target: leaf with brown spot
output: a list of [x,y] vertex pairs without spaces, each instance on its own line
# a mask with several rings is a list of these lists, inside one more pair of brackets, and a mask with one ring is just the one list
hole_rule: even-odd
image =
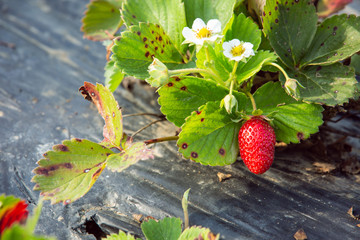
[[89,3],[82,19],[82,25],[81,29],[84,33],[84,37],[94,41],[101,41],[109,39],[112,39],[111,35],[114,35],[123,23],[120,16],[120,10],[123,0],[94,0]]
[[[184,4],[181,0],[132,0],[130,1],[125,1],[124,7],[121,11],[122,19],[124,19],[125,25],[129,28],[132,24],[136,25],[141,22],[148,22],[152,23],[160,29],[162,34],[158,36],[158,40],[162,41],[166,43],[166,38],[169,39],[177,50],[182,53],[186,53],[187,46],[181,43],[185,40],[182,34],[183,27],[186,27],[186,22]],[[164,39],[163,35],[169,36]],[[137,17],[134,20],[133,15]]]
[[174,69],[178,67],[179,64],[183,65],[183,58],[179,51],[175,47],[172,43],[169,36],[165,34],[162,28],[150,23],[141,22],[137,25],[133,25],[126,31],[122,32],[121,37],[115,41],[112,50],[113,54],[111,59],[115,62],[115,66],[128,75],[136,77],[140,79],[144,79],[149,78],[148,67],[152,62],[154,57],[158,59],[170,69]]
[[[62,202],[65,204],[71,203],[86,194],[95,182],[105,167],[108,156],[114,153],[109,149],[105,148],[99,144],[90,141],[85,139],[74,139],[70,140],[66,140],[60,145],[55,145],[52,150],[43,155],[45,158],[38,161],[38,167],[32,171],[36,174],[31,181],[36,183],[34,190],[39,190],[44,197],[45,200],[51,200],[52,204]],[[61,151],[65,146],[68,151]],[[56,146],[64,146],[61,148]]]
[[89,98],[90,97],[92,101],[96,106],[99,112],[105,121],[105,124],[103,130],[103,134],[104,138],[102,142],[103,145],[109,148],[114,147],[120,147],[121,141],[123,137],[123,132],[122,115],[121,110],[118,105],[113,95],[109,89],[100,84],[94,85],[88,82],[85,82],[83,87],[79,88],[81,92],[82,90],[82,94]]
[[345,59],[360,51],[360,18],[353,15],[348,16],[345,14],[337,15],[328,18],[317,27],[317,31],[311,45],[302,59],[300,67],[307,65],[328,65]]
[[203,240],[217,240],[220,238],[220,234],[218,234],[216,235],[211,232],[210,229],[201,227],[199,226],[192,226],[192,227],[185,229],[182,233],[178,240],[198,239],[198,240],[202,239]]
[[114,154],[110,155],[108,159],[107,160],[107,166],[110,170],[120,172],[132,165],[136,163],[140,160],[145,160],[150,158],[154,159],[152,152],[152,150],[148,148],[147,147],[143,142],[137,142],[133,143],[129,141],[128,141],[123,145],[123,150],[119,153]]
[[[198,110],[199,107],[210,101],[220,101],[227,95],[229,91],[227,88],[220,86],[215,82],[210,80],[189,76],[178,78],[171,78],[169,83],[158,90],[160,96],[158,100],[161,107],[161,111],[166,115],[167,119],[179,127],[185,122],[185,118],[189,116],[194,111]],[[239,107],[245,105],[247,99],[244,94],[238,94],[237,97]],[[186,91],[181,90],[182,87],[186,87]]]
[[[227,165],[235,162],[239,151],[237,136],[241,125],[233,122],[230,115],[226,113],[225,108],[219,108],[220,104],[220,100],[215,102],[209,102],[199,108],[200,114],[195,111],[187,118],[185,124],[182,125],[182,130],[179,135],[179,139],[177,143],[179,150],[183,155],[184,157],[205,165]],[[204,117],[204,121],[200,120]],[[184,146],[188,146],[185,149]]]

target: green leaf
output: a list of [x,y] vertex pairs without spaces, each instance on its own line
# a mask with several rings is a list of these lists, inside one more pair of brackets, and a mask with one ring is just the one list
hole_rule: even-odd
[[[233,64],[230,63],[229,59],[225,57],[223,53],[223,49],[221,44],[215,43],[214,47],[208,44],[204,44],[204,45],[198,52],[196,56],[197,58],[196,64],[198,68],[205,69],[212,72],[216,75],[218,79],[220,79],[224,82],[229,79],[229,76],[233,68]],[[211,74],[202,74],[204,77],[215,80]]]
[[[305,88],[299,88],[300,92],[300,96],[304,101],[332,106],[345,103],[356,94],[356,89],[355,85],[357,84],[355,77],[354,69],[350,67],[342,65],[341,62],[326,66],[309,66],[305,68],[300,72],[296,72],[288,71],[289,77],[297,79]],[[283,77],[279,78],[284,82]]]
[[[300,140],[308,138],[312,134],[318,132],[318,127],[323,123],[322,118],[322,113],[323,109],[320,105],[304,103],[300,101],[297,101],[286,94],[284,90],[281,86],[280,82],[272,83],[274,82],[268,82],[261,87],[255,92],[254,97],[257,107],[257,108],[262,110],[265,116],[270,114],[271,122],[274,128],[277,140],[287,143],[293,142],[297,144]],[[251,104],[248,104],[247,111],[250,114],[252,110]]]
[[50,151],[44,154],[45,158],[38,161],[38,167],[32,171],[36,174],[31,181],[36,183],[34,190],[40,190],[45,200],[51,200],[52,204],[63,202],[63,204],[68,204],[78,199],[87,193],[102,172],[106,165],[106,160],[108,156],[114,152],[98,144],[85,139],[73,139],[71,140],[65,140],[62,144],[53,146],[53,151]]
[[307,52],[310,46],[316,32],[317,17],[315,9],[310,0],[268,0],[266,3],[263,14],[263,30],[268,37],[273,48],[278,55],[287,67],[291,69],[299,65],[302,58]]
[[[228,80],[233,69],[235,62],[230,60],[223,55],[223,50],[221,44],[215,44],[215,46],[206,45],[201,48],[197,54],[197,67],[202,69],[206,69],[210,71],[217,76],[217,78],[224,81]],[[237,82],[240,83],[248,79],[260,71],[265,64],[271,62],[276,62],[277,56],[272,52],[260,50],[261,51],[256,52],[255,56],[250,57],[246,62],[240,61],[237,68],[236,75]],[[210,79],[214,79],[213,75],[209,74],[202,74],[203,76]],[[208,62],[207,55],[210,57]]]
[[113,60],[109,61],[108,61],[105,67],[105,71],[104,75],[105,79],[105,86],[112,92],[114,92],[120,84],[124,78],[125,74],[118,68],[115,65]]
[[177,143],[179,150],[185,158],[198,162],[204,165],[224,165],[234,163],[239,152],[237,137],[241,125],[233,122],[229,114],[227,114],[224,108],[220,108],[220,101],[215,102],[208,102],[205,106],[200,107],[198,111],[192,113],[186,120],[179,135],[179,139]]
[[[141,23],[138,25],[131,26],[127,31],[122,32],[121,37],[115,40],[112,50],[113,54],[111,59],[115,61],[115,66],[128,75],[136,77],[140,79],[145,79],[149,77],[148,66],[152,63],[154,56],[158,59],[170,69],[174,69],[178,65],[183,63],[182,56],[171,41],[169,37],[164,31],[161,26],[150,23]],[[150,10],[145,12],[151,12]]]
[[5,229],[1,236],[1,240],[25,240],[23,239],[30,240],[56,240],[56,238],[50,237],[35,236],[32,232],[29,231],[25,228],[19,225],[15,224],[10,228]]
[[101,41],[112,38],[108,35],[114,35],[120,27],[122,25],[122,21],[120,15],[120,9],[122,0],[93,0],[87,5],[87,9],[84,14],[82,21],[82,25],[81,29],[84,33],[84,37],[96,41]]
[[360,17],[356,17],[355,15],[338,15],[327,19],[317,28],[317,32],[307,53],[301,61],[301,66],[308,65],[328,65],[345,59],[360,51]]
[[[169,83],[160,88],[158,92],[160,96],[158,101],[161,106],[161,112],[166,115],[167,119],[179,127],[185,122],[185,118],[191,114],[191,112],[196,111],[201,106],[209,101],[219,101],[227,95],[229,91],[227,88],[219,86],[215,82],[201,78],[188,76],[186,77],[171,78]],[[243,100],[238,100],[239,105],[243,105],[246,98],[243,94]]]
[[108,236],[106,237],[108,238],[102,238],[102,240],[141,240],[139,239],[134,239],[136,238],[128,233],[127,235],[125,232],[124,232],[120,230],[118,234],[112,234]]
[[120,172],[132,165],[136,163],[140,160],[145,160],[151,158],[153,158],[152,151],[149,149],[147,147],[143,142],[138,142],[132,143],[127,141],[121,152],[116,154],[112,154],[108,157],[107,162],[107,166],[110,170]]
[[141,223],[141,228],[147,240],[177,240],[179,237],[181,233],[181,227],[182,221],[178,218],[173,218],[165,217],[164,219],[160,220],[157,223],[156,221],[151,219],[149,221]]
[[182,35],[182,31],[186,24],[184,5],[181,0],[127,0],[124,4],[121,12],[123,20],[128,28],[133,25],[136,25],[141,22],[157,24],[161,26],[165,33],[170,39],[172,43],[179,52],[183,53],[186,47],[185,45],[181,45],[185,38]]
[[271,62],[275,62],[277,58],[277,56],[272,52],[260,50],[255,55],[250,58],[245,62],[240,61],[237,68],[236,75],[236,79],[238,83],[241,83],[254,75],[261,70],[263,66],[267,63]]
[[201,227],[193,226],[193,227],[185,229],[181,235],[178,239],[179,240],[201,239],[206,240],[217,240],[221,237],[220,236],[219,234],[215,236],[213,233],[211,233],[210,229]]
[[222,30],[231,17],[236,0],[224,0],[220,1],[216,0],[184,0],[185,6],[186,18],[187,26],[191,27],[193,23],[196,18],[200,18],[206,23],[212,19],[217,19],[221,21]]
[[356,54],[351,57],[351,61],[350,66],[354,68],[355,70],[356,75],[360,75],[360,55],[358,54]]
[[99,112],[105,121],[105,125],[103,131],[104,140],[102,142],[103,145],[109,148],[114,147],[120,147],[121,141],[123,137],[123,132],[122,115],[121,110],[118,105],[113,95],[109,89],[100,84],[94,85],[85,81],[83,86],[79,89],[84,97],[88,100],[93,102],[97,108]]
[[233,39],[239,39],[240,41],[253,43],[252,44],[254,45],[253,49],[255,52],[258,48],[261,42],[261,35],[262,35],[261,31],[256,23],[250,18],[241,13],[237,16],[233,15],[229,22],[227,24],[223,32],[224,32],[224,41],[229,41]]

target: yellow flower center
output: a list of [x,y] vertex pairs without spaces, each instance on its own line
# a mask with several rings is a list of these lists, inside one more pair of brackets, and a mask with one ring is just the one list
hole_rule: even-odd
[[211,36],[211,31],[204,27],[205,28],[200,29],[197,33],[197,38],[201,39],[202,38],[207,38]]
[[234,56],[240,56],[245,52],[245,48],[241,45],[243,44],[241,44],[237,46],[232,48],[231,50],[231,54]]

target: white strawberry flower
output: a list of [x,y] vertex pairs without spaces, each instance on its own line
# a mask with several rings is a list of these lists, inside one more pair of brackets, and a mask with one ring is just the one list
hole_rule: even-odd
[[223,53],[225,56],[231,60],[240,61],[251,56],[255,55],[253,48],[253,44],[249,42],[244,42],[237,39],[234,39],[228,42],[224,42],[222,46],[224,50]]
[[197,17],[194,21],[191,29],[188,27],[184,27],[182,33],[185,39],[183,43],[191,43],[197,45],[203,45],[204,41],[209,41],[214,42],[217,38],[221,38],[222,37],[219,33],[221,32],[221,23],[220,21],[216,19],[212,19],[207,22],[207,24],[205,24],[203,20]]

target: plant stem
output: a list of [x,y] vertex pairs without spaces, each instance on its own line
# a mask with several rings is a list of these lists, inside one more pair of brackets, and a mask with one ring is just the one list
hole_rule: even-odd
[[171,141],[178,140],[179,137],[177,136],[169,136],[167,137],[157,138],[144,141],[145,144],[147,145],[156,143],[160,142]]
[[230,85],[230,89],[229,94],[232,95],[233,90],[234,86],[234,82],[236,81],[232,80]]
[[231,75],[234,79],[235,75],[239,62],[237,61],[236,61],[235,62]]
[[225,82],[230,82],[230,93],[231,95],[236,79],[236,75],[235,75],[239,62],[237,61],[236,60],[232,71],[229,76],[229,79]]
[[152,125],[156,123],[161,121],[165,121],[167,119],[158,119],[160,120],[156,120],[152,122],[151,122],[145,126],[141,128],[131,135],[131,139],[132,138],[139,133]]
[[249,91],[246,91],[245,93],[250,99],[252,104],[253,110],[253,111],[257,110],[256,104],[253,96]]
[[123,118],[135,116],[146,116],[146,115],[150,116],[154,116],[159,118],[163,118],[166,117],[162,114],[150,113],[136,113],[132,114],[125,114],[124,113]]
[[266,65],[270,65],[275,67],[279,69],[285,77],[287,81],[288,78],[289,79],[288,75],[287,74],[283,68],[279,65],[275,63],[269,62],[271,63],[267,63]]

